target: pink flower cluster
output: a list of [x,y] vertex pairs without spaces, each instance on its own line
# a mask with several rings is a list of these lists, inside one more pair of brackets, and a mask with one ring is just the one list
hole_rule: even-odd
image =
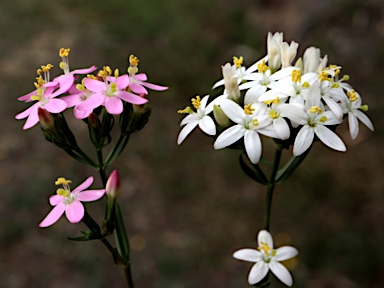
[[[39,123],[38,110],[40,108],[52,113],[60,113],[69,108],[74,107],[74,114],[77,119],[85,119],[96,108],[104,105],[108,113],[116,115],[121,114],[123,110],[123,101],[137,105],[142,105],[149,101],[145,97],[148,93],[145,87],[149,88],[153,90],[162,91],[169,88],[145,82],[147,79],[146,73],[136,74],[138,70],[137,66],[139,61],[136,56],[130,55],[130,66],[128,69],[128,73],[120,76],[118,70],[113,71],[107,66],[105,67],[95,75],[89,75],[98,68],[95,66],[88,68],[70,71],[68,57],[70,49],[61,48],[59,54],[62,59],[59,66],[63,70],[63,74],[56,77],[51,81],[50,78],[50,71],[53,65],[49,64],[37,70],[38,77],[35,83],[36,90],[29,93],[18,98],[19,101],[31,102],[36,101],[33,105],[26,110],[16,115],[16,119],[28,118],[22,129],[28,129]],[[79,75],[88,75],[79,82],[76,85]]]

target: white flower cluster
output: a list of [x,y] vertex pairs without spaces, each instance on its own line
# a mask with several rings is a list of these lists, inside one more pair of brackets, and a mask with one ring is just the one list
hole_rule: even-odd
[[370,129],[374,130],[372,123],[363,112],[368,110],[368,105],[362,105],[362,98],[350,85],[345,82],[349,77],[340,75],[341,67],[336,65],[327,65],[327,56],[321,57],[319,48],[311,47],[292,65],[297,53],[298,44],[292,40],[291,44],[284,42],[282,33],[269,33],[267,41],[267,55],[246,69],[242,66],[243,58],[234,57],[234,64],[227,63],[222,67],[223,79],[217,82],[213,88],[224,85],[225,89],[222,95],[216,98],[208,104],[208,95],[202,98],[198,96],[191,100],[196,112],[190,106],[178,112],[190,114],[182,120],[181,126],[186,125],[181,131],[177,143],[181,144],[191,131],[198,125],[205,133],[214,136],[221,130],[214,144],[215,149],[226,148],[243,138],[245,150],[251,162],[255,164],[259,162],[262,152],[260,134],[277,139],[293,141],[293,155],[298,156],[305,152],[312,144],[316,137],[326,145],[338,151],[346,151],[344,143],[334,131],[336,126],[343,122],[344,117],[348,116],[350,134],[353,139],[357,137],[359,130],[358,119]]

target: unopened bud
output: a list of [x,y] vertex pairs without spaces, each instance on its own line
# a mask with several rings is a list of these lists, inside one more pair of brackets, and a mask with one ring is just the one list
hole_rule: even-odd
[[228,117],[224,112],[221,107],[217,106],[219,105],[214,105],[213,110],[214,117],[217,123],[221,126],[225,128],[230,126],[231,124],[231,123]]
[[54,119],[52,115],[46,110],[41,108],[38,108],[38,114],[39,120],[41,124],[45,129],[50,129],[51,131],[54,127]]
[[89,123],[90,124],[92,128],[99,128],[101,125],[100,119],[98,118],[96,114],[92,112],[88,117]]
[[120,177],[118,172],[116,171],[118,170],[114,170],[110,175],[107,181],[106,188],[106,193],[108,197],[109,198],[111,198],[116,199],[117,198],[120,191]]

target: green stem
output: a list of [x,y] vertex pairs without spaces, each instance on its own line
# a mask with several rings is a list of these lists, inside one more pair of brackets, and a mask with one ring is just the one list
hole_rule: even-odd
[[77,147],[75,147],[77,148],[73,150],[82,157],[88,164],[89,165],[95,167],[97,167],[97,165],[86,153],[81,150],[81,148]]
[[124,267],[124,271],[128,285],[129,288],[134,288],[133,279],[131,271],[131,266],[128,262],[128,265]]
[[277,143],[276,146],[276,150],[275,155],[274,162],[267,190],[266,200],[265,219],[264,217],[265,224],[265,228],[268,232],[270,229],[270,221],[271,209],[273,193],[276,183],[275,180],[279,165],[282,153],[282,145]]
[[117,158],[124,149],[128,142],[130,137],[130,134],[120,134],[120,135],[115,145],[107,157],[106,162],[105,160],[105,165],[108,165]]
[[107,166],[105,163],[104,165],[102,153],[102,149],[98,149],[97,151],[98,161],[99,162],[98,169],[104,188],[105,187],[107,182],[107,178],[105,170],[106,170]]

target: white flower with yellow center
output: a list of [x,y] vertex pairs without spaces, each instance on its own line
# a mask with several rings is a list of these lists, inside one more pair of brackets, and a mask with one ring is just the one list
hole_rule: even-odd
[[284,246],[277,249],[273,249],[274,246],[272,237],[268,231],[263,230],[258,233],[258,246],[257,250],[248,248],[238,250],[232,255],[236,259],[251,262],[255,262],[249,273],[248,280],[249,284],[253,285],[261,281],[267,275],[269,270],[283,283],[288,286],[292,286],[293,282],[292,277],[286,267],[279,262],[295,257],[298,253],[296,248],[289,246]]
[[344,114],[348,113],[348,119],[350,134],[352,139],[354,139],[358,136],[359,128],[358,119],[372,131],[375,131],[372,123],[370,120],[362,111],[368,111],[368,105],[362,105],[362,101],[360,95],[354,90],[352,89],[347,92],[348,98],[345,102],[342,102],[342,107]]
[[261,155],[262,149],[259,133],[275,138],[279,138],[273,127],[271,126],[272,120],[266,113],[268,107],[262,103],[248,104],[243,109],[237,104],[231,100],[227,99],[222,99],[220,102],[220,106],[223,111],[236,125],[230,127],[220,134],[214,144],[214,149],[221,149],[231,145],[244,137],[244,144],[246,152],[251,162],[255,164],[259,162]]
[[284,116],[289,118],[293,122],[303,126],[298,133],[294,143],[293,152],[294,156],[302,155],[312,144],[315,135],[326,145],[331,148],[340,151],[346,151],[346,147],[340,138],[335,133],[324,125],[336,125],[342,122],[330,111],[324,111],[324,108],[321,102],[320,90],[318,82],[314,82],[309,90],[308,97],[305,103],[304,110],[295,105],[289,104],[283,104],[278,108],[283,112]]
[[276,99],[265,102],[265,104],[269,105],[268,112],[267,110],[267,115],[271,118],[273,126],[277,134],[279,139],[284,140],[288,139],[290,136],[290,128],[287,122],[284,118],[283,115],[280,110],[279,106],[284,103],[280,103],[280,99],[276,97]]
[[191,100],[192,104],[196,110],[196,113],[189,106],[182,110],[179,110],[178,113],[183,114],[190,114],[184,118],[180,124],[181,126],[186,125],[181,131],[178,137],[177,143],[180,145],[193,129],[198,125],[202,131],[209,135],[216,135],[216,127],[214,122],[208,114],[212,112],[213,108],[214,102],[211,102],[207,107],[207,102],[210,95],[207,95],[201,99],[200,96],[197,96]]

